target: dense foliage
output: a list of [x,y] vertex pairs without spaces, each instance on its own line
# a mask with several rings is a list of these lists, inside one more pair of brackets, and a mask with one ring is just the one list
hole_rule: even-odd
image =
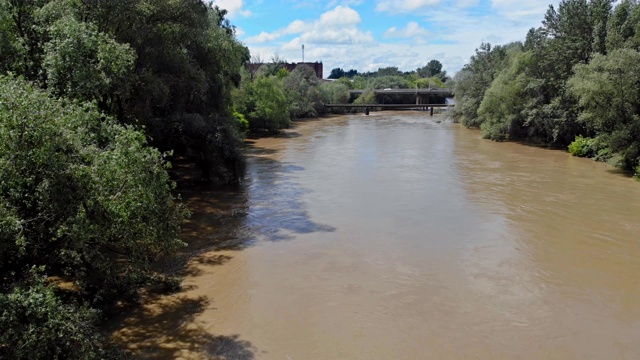
[[185,155],[200,166],[206,178],[215,176],[224,181],[235,181],[240,175],[242,160],[237,148],[237,130],[229,106],[231,88],[240,81],[240,69],[249,56],[248,50],[235,39],[233,27],[224,19],[225,11],[210,7],[200,0],[173,1],[117,0],[94,1],[54,0],[1,0],[0,6],[0,71],[19,75],[58,96],[96,103],[99,109],[117,118],[123,124],[144,125],[152,144],[163,150],[174,150],[176,155]]
[[604,160],[610,160],[627,170],[634,171],[640,179],[640,100],[640,4],[635,0],[624,0],[616,4],[610,0],[562,0],[557,9],[550,5],[541,27],[529,31],[524,44],[516,43],[494,47],[488,44],[482,44],[470,61],[455,77],[456,105],[454,117],[468,127],[480,127],[485,137],[496,140],[521,139],[562,147],[571,145],[570,150],[574,155],[595,157]]
[[167,279],[151,270],[155,260],[183,246],[178,236],[186,211],[172,195],[173,184],[168,177],[165,153],[184,156],[200,167],[204,178],[234,183],[242,176],[242,158],[237,145],[249,123],[241,114],[232,112],[231,91],[239,84],[242,65],[249,58],[248,50],[235,39],[234,29],[224,17],[225,11],[199,0],[27,0],[0,0],[0,203],[0,358],[22,359],[49,358],[90,359],[117,356],[97,329],[99,322],[116,309],[137,301],[141,287]]
[[[0,354],[13,358],[31,358],[29,354],[41,354],[40,358],[49,358],[63,354],[78,358],[89,356],[100,345],[94,343],[92,332],[96,313],[92,309],[107,310],[117,303],[135,300],[138,288],[154,279],[149,265],[159,256],[184,245],[179,239],[179,227],[185,214],[184,210],[174,202],[164,160],[159,151],[146,145],[144,134],[101,114],[94,105],[79,105],[64,99],[59,100],[23,80],[1,77],[0,82],[0,191],[0,299],[0,318],[3,334],[0,338]],[[66,296],[74,300],[63,302],[54,286],[38,279],[44,275],[69,283],[74,290]]]

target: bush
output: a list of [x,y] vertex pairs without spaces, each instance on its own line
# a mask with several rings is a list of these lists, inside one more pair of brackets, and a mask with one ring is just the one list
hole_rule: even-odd
[[573,156],[582,157],[594,157],[598,152],[596,148],[596,143],[595,139],[586,137],[586,138],[580,135],[575,138],[575,140],[568,146],[568,150]]
[[0,329],[0,358],[9,359],[92,359],[109,357],[104,340],[96,328],[97,312],[87,307],[63,303],[51,286],[47,286],[43,278],[30,280],[28,284],[15,288],[8,294],[0,294]]
[[237,129],[241,134],[245,134],[248,132],[249,128],[249,123],[245,116],[243,114],[236,111],[233,111],[233,118],[234,118]]

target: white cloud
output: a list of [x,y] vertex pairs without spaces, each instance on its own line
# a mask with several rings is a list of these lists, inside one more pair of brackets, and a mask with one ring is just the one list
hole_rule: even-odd
[[[378,0],[375,10],[379,12],[385,12],[393,14],[404,13],[426,13],[434,8],[440,8],[444,7],[448,8],[452,11],[468,8],[473,6],[477,6],[480,2],[480,0],[458,0],[452,1],[432,0]],[[498,0],[501,1],[510,1],[508,0]]]
[[411,38],[415,40],[423,40],[429,34],[428,30],[420,26],[417,22],[411,21],[407,25],[404,29],[399,29],[395,27],[389,28],[384,34],[385,38]]
[[410,12],[432,6],[440,4],[442,0],[381,0],[377,2],[376,10],[382,12],[390,12],[394,13],[403,12]]
[[354,26],[360,23],[362,20],[360,16],[356,11],[349,7],[344,7],[339,5],[333,10],[331,10],[322,14],[318,22],[318,25],[331,26]]
[[365,1],[363,0],[333,0],[329,2],[328,3],[326,7],[327,8],[332,8],[337,5],[348,6],[356,6],[361,4]]
[[277,33],[269,33],[262,31],[259,35],[248,38],[245,40],[249,43],[264,43],[273,41],[279,38],[281,36]]
[[361,31],[357,26],[362,20],[358,12],[349,7],[339,5],[334,9],[321,14],[320,18],[314,21],[309,22],[305,22],[301,20],[296,20],[292,22],[285,28],[269,33],[263,32],[256,36],[248,37],[245,41],[251,44],[260,44],[274,41],[288,35],[298,34],[300,36],[288,42],[284,47],[285,49],[298,48],[302,43],[321,44],[352,44],[367,43],[375,41],[372,34],[368,32]]
[[249,16],[252,14],[247,10],[243,10],[244,4],[244,0],[215,0],[211,5],[217,6],[221,9],[224,9],[228,11],[227,17],[232,18],[238,15],[245,16]]
[[511,20],[515,20],[516,21],[521,20],[523,21],[531,17],[539,17],[543,16],[550,4],[557,5],[558,1],[548,1],[526,0],[492,0],[492,7],[500,14]]

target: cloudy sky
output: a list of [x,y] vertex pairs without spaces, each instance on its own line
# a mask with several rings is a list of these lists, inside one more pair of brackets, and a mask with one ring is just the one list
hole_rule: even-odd
[[558,0],[332,0],[325,1],[311,0],[217,0],[213,3],[229,11],[228,17],[236,27],[238,39],[248,46],[252,53],[267,61],[276,55],[290,62],[302,61],[301,46],[305,45],[305,61],[323,61],[325,78],[333,68],[355,69],[361,72],[375,70],[380,67],[395,66],[406,72],[423,66],[431,59],[439,59],[449,74],[453,74],[463,66],[481,43],[501,44],[524,39],[529,28],[539,26],[550,3],[557,7]]

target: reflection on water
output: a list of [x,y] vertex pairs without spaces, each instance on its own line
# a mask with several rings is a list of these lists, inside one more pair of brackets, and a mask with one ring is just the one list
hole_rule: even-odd
[[606,165],[570,157],[567,153],[480,139],[478,133],[421,112],[381,112],[369,116],[353,115],[300,123],[287,137],[254,140],[249,148],[247,180],[242,189],[185,191],[184,198],[195,214],[185,230],[185,237],[192,245],[184,271],[183,292],[170,296],[152,298],[119,325],[113,337],[144,358],[282,359],[362,359],[477,358],[640,359],[640,184],[613,172]]

